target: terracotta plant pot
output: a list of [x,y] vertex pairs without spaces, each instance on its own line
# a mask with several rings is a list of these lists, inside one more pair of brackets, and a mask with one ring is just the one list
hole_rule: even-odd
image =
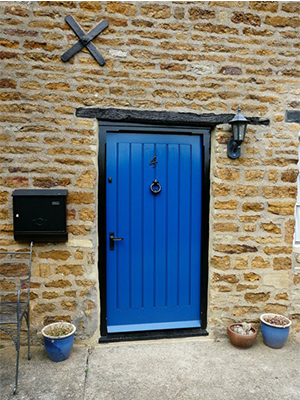
[[251,347],[256,339],[257,335],[257,333],[256,329],[252,327],[251,330],[254,333],[250,335],[245,335],[239,334],[233,331],[234,326],[241,326],[243,325],[239,323],[235,323],[230,325],[227,329],[227,333],[231,343],[235,346],[241,348],[247,348]]

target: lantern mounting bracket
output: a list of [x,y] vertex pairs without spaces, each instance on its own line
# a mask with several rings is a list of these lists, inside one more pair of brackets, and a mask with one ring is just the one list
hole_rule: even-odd
[[227,144],[227,156],[232,159],[236,159],[240,157],[241,153],[241,145],[237,144],[238,143],[233,140],[234,139],[230,139]]

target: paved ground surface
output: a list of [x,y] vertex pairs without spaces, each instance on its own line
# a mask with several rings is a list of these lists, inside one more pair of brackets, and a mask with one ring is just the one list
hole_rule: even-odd
[[197,400],[221,400],[225,399],[236,400],[300,400],[300,344],[289,340],[281,350],[268,349],[259,338],[252,348],[245,350],[234,348],[226,339],[218,342],[207,339],[195,339],[137,342],[99,345],[93,348],[78,345],[73,348],[70,358],[64,362],[54,363],[48,359],[43,347],[34,347],[31,361],[26,360],[26,347],[22,347],[18,393],[15,397],[12,394],[15,352],[12,347],[6,347],[0,350],[0,364],[1,400],[15,399],[30,400],[62,400],[66,399],[79,400]]

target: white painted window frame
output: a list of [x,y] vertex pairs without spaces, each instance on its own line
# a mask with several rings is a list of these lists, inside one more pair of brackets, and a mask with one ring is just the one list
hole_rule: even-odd
[[[298,168],[297,185],[297,198],[295,208],[295,228],[293,244],[293,251],[296,253],[300,253],[300,145],[299,143],[298,150],[298,165],[297,163]],[[300,132],[299,130],[298,136],[299,142],[300,140]]]
[[[295,226],[294,241],[294,245],[299,247],[300,249],[300,203],[296,203],[295,210]],[[298,187],[298,192],[299,190],[299,185]]]

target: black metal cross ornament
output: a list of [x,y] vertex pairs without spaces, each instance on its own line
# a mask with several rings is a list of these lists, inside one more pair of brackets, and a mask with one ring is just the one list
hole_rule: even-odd
[[65,20],[75,33],[80,40],[75,44],[61,56],[62,61],[66,62],[83,48],[86,47],[98,63],[102,66],[106,63],[104,59],[95,46],[91,41],[100,34],[103,30],[107,28],[109,24],[107,20],[102,21],[95,27],[86,34],[85,33],[75,19],[71,15],[65,16]]

